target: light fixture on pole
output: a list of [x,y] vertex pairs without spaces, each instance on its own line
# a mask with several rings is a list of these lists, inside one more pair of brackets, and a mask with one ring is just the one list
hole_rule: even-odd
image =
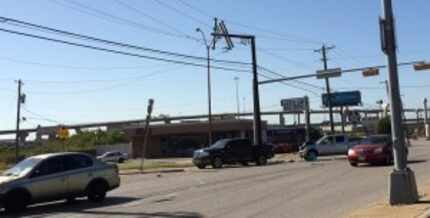
[[208,97],[207,95],[208,103],[208,145],[211,145],[212,143],[212,120],[211,93],[211,84],[210,65],[210,51],[211,45],[206,39],[206,37],[203,31],[199,28],[197,28],[196,31],[201,33],[204,44],[206,48],[207,56],[207,89]]

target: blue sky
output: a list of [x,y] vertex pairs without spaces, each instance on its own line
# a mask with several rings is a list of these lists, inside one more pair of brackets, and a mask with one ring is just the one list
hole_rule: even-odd
[[[41,0],[37,1],[3,0],[0,15],[83,34],[159,49],[201,56],[205,56],[205,49],[201,43],[183,37],[167,36],[158,32],[165,32],[201,38],[195,30],[198,26],[209,35],[214,15],[224,20],[231,33],[256,34],[258,53],[258,64],[288,76],[314,72],[322,67],[319,54],[311,51],[320,47],[323,42],[337,47],[329,52],[329,67],[353,68],[384,64],[385,58],[380,50],[378,26],[378,17],[380,13],[380,2],[372,0],[352,1],[270,0],[266,1],[248,0],[181,0],[194,8],[189,7],[178,0],[111,0]],[[0,109],[0,129],[14,129],[16,108],[16,79],[21,78],[24,82],[23,91],[28,95],[23,116],[30,118],[22,125],[29,128],[38,124],[46,125],[58,122],[69,124],[73,123],[144,118],[148,98],[155,98],[155,114],[185,115],[206,113],[206,73],[205,69],[112,54],[32,39],[0,32],[0,97],[3,103]],[[427,44],[430,33],[426,28],[429,17],[430,4],[424,0],[404,1],[394,1],[397,25],[399,62],[430,59],[430,48]],[[251,74],[244,72],[229,72],[213,69],[213,112],[234,112],[236,108],[234,77],[240,77],[240,90],[241,108],[248,111],[252,109]],[[364,78],[358,73],[350,74],[331,80],[332,89],[336,91],[362,89],[364,108],[375,108],[377,99],[386,99],[385,91],[380,82],[386,79],[386,71],[382,70],[379,77]],[[309,92],[279,84],[260,87],[262,110],[280,110],[279,99],[307,95],[311,98],[312,108],[321,109],[321,89],[301,84],[297,85],[313,92]],[[430,86],[429,72],[415,72],[409,67],[402,67],[399,71],[404,101],[407,107],[421,106],[422,99],[427,96]],[[250,62],[249,48],[237,41],[233,51],[223,52],[221,43],[213,53],[217,59],[227,59]],[[57,38],[63,37],[0,23],[0,27],[35,33]],[[94,8],[110,17],[86,11],[76,5]],[[307,78],[306,82],[323,87],[323,81]],[[125,7],[120,2],[125,2],[136,10]],[[131,20],[134,24],[124,24],[124,19]],[[154,54],[141,52],[146,55]]]

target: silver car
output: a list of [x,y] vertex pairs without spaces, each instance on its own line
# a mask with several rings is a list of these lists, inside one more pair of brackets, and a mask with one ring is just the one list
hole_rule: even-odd
[[4,207],[6,211],[15,212],[25,209],[27,205],[44,202],[64,199],[71,200],[77,197],[82,197],[87,196],[90,201],[95,202],[100,202],[104,200],[107,192],[120,186],[120,179],[117,166],[104,163],[84,153],[70,153],[63,153],[47,154],[29,157],[3,173],[0,177],[0,205]]

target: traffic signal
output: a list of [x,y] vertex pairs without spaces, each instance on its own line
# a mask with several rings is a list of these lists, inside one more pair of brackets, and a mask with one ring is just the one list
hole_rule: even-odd
[[422,61],[424,62],[419,62],[415,64],[414,63],[414,68],[416,71],[425,70],[430,70],[430,63],[426,62]]
[[362,73],[363,76],[366,77],[375,76],[379,75],[379,69],[377,68],[369,68],[365,70]]

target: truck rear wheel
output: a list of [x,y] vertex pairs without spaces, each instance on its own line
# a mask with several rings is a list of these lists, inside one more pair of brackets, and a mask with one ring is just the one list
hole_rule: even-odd
[[260,155],[260,157],[259,155],[256,161],[256,164],[260,166],[262,165],[266,165],[267,163],[267,159],[264,155]]

